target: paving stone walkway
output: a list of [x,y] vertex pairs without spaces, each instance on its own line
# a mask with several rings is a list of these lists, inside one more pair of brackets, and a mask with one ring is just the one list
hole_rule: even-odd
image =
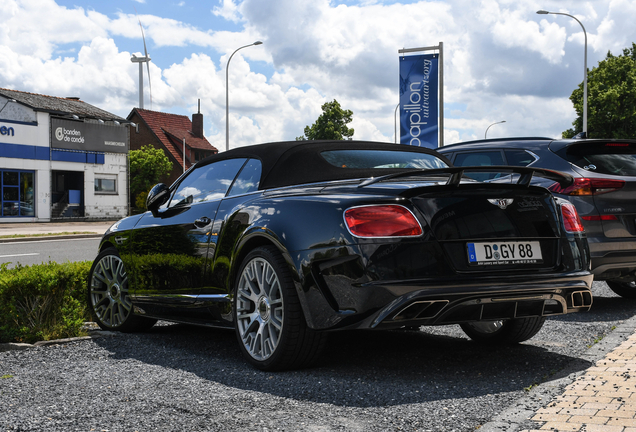
[[530,432],[551,430],[556,431],[615,432],[636,432],[636,334],[632,334],[625,341],[587,370],[572,383],[568,385],[563,393],[555,398],[546,406],[538,410],[532,419],[536,424],[536,429],[525,429],[525,432]]

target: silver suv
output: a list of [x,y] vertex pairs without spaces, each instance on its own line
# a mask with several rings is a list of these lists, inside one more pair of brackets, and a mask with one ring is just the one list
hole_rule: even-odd
[[[556,140],[549,138],[507,138],[466,142],[450,145],[437,149],[456,166],[486,166],[491,165],[528,166],[551,169],[572,175],[576,182],[568,188],[561,188],[558,183],[551,184],[539,179],[535,181],[551,190],[554,195],[568,200],[573,203],[582,219],[590,247],[592,270],[596,280],[606,281],[609,287],[618,295],[636,299],[636,140],[581,139]],[[470,176],[482,175],[479,180],[495,180],[496,173],[479,173]]]

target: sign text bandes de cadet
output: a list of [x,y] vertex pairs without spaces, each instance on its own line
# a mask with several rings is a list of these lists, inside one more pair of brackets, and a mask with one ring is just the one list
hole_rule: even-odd
[[422,55],[400,56],[400,143],[422,147],[438,148],[438,66],[439,54],[423,54]]

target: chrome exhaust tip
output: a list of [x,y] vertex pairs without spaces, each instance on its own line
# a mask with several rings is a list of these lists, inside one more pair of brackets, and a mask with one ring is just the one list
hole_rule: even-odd
[[590,291],[576,291],[571,293],[571,298],[570,296],[572,307],[577,308],[588,308],[588,309],[592,306],[593,300],[592,295]]

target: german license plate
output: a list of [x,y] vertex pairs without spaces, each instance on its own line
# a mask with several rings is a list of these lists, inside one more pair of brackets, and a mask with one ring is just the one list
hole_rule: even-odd
[[470,265],[500,265],[523,264],[537,264],[543,262],[541,251],[540,242],[536,241],[530,241],[526,242],[489,242],[467,243],[468,260]]

